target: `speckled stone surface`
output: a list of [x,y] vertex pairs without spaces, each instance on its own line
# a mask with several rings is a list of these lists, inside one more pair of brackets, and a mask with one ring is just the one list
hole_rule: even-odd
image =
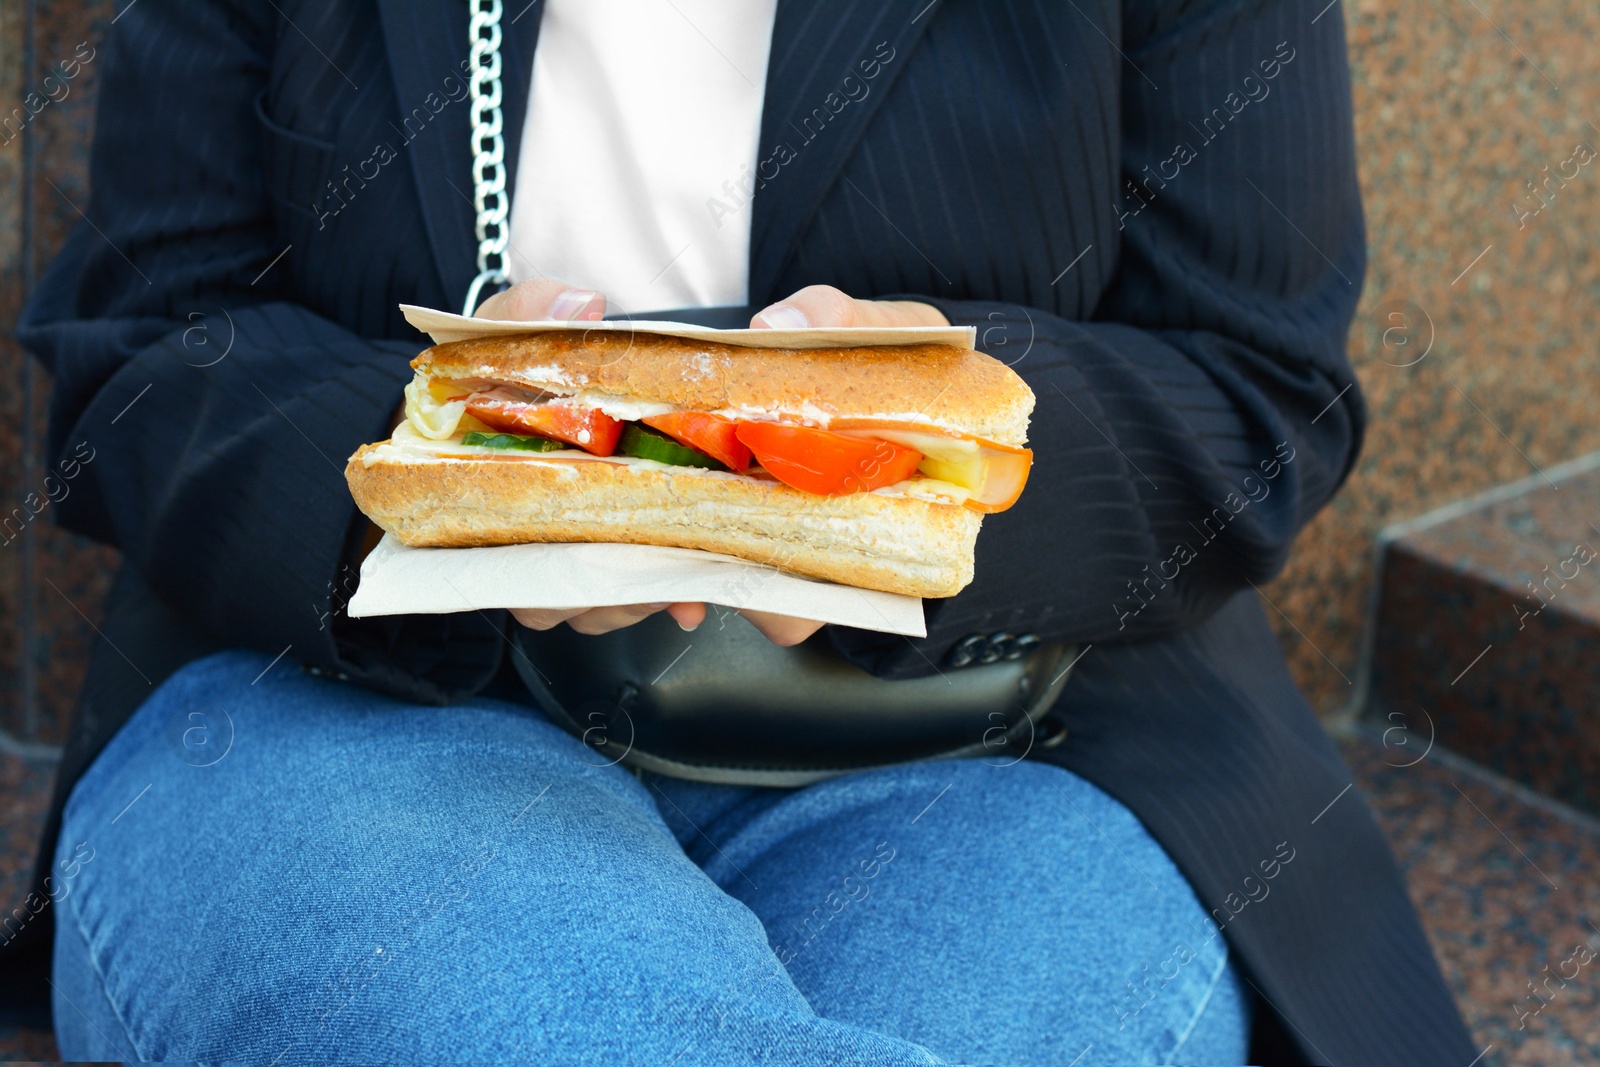
[[25,761],[8,754],[0,754],[0,905],[5,905],[0,914],[9,914],[18,902],[26,897],[37,848],[37,837],[44,820],[54,776],[54,766]]
[[[0,728],[25,740],[60,743],[80,683],[101,601],[108,587],[115,554],[54,528],[48,507],[27,522],[19,538],[15,521],[0,543]],[[35,70],[25,70],[22,60],[24,3],[0,4],[0,112],[5,114],[41,86],[48,67],[74,55],[85,41],[97,51],[28,123],[36,155],[34,198],[34,268],[42,270],[88,204],[87,160],[104,29],[115,14],[110,0],[58,0],[37,6],[34,28]],[[0,515],[13,515],[31,492],[43,498],[51,458],[42,455],[49,382],[41,368],[25,373],[25,357],[12,335],[23,297],[22,196],[22,137],[0,144],[0,393]],[[24,566],[24,539],[32,539],[33,566]]]
[[58,1061],[58,1052],[53,1036],[50,1032],[0,1026],[0,1056],[7,1057],[0,1061],[0,1067],[10,1067],[15,1064]]
[[[1341,746],[1391,843],[1445,975],[1482,1050],[1481,1067],[1554,1067],[1600,1063],[1600,828],[1551,808],[1532,804],[1497,783],[1478,778],[1436,747],[1419,761],[1427,736],[1391,734],[1387,745],[1371,736],[1348,737]],[[1583,952],[1596,954],[1585,966]]]
[[1600,150],[1600,43],[1600,6],[1589,0],[1490,0],[1416,5],[1387,0],[1339,0],[1350,37],[1360,173],[1367,212],[1371,265],[1349,348],[1370,407],[1371,423],[1358,469],[1333,505],[1304,531],[1285,574],[1264,590],[1305,637],[1271,611],[1298,679],[1325,713],[1343,707],[1353,690],[1329,663],[1353,677],[1371,581],[1373,533],[1380,527],[1600,447],[1600,248],[1600,160],[1578,169],[1578,177],[1544,196],[1551,202],[1521,224],[1512,204],[1531,209],[1527,181],[1544,181],[1583,141]]
[[1560,483],[1538,480],[1525,493],[1405,534],[1387,546],[1373,651],[1369,715],[1380,718],[1395,712],[1429,716],[1442,745],[1562,801],[1600,816],[1600,529],[1600,469],[1569,476],[1551,468]]
[[1517,604],[1505,613],[1515,621],[1537,618],[1548,608],[1600,626],[1600,483],[1600,455],[1583,460],[1592,469],[1570,474],[1551,467],[1551,482],[1539,477],[1512,499],[1487,503],[1455,518],[1406,533],[1400,542],[1413,553],[1428,556],[1462,573],[1496,586]]
[[[0,752],[0,915],[10,915],[26,898],[35,859],[37,837],[44,820],[54,776],[54,767],[24,761]],[[48,1033],[0,1024],[0,1061],[47,1061],[58,1058],[53,1037]]]

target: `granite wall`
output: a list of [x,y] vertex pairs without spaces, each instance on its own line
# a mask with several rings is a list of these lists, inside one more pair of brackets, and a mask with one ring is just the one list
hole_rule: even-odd
[[[1349,29],[1373,264],[1351,345],[1373,417],[1362,465],[1336,503],[1307,530],[1285,575],[1265,589],[1297,676],[1324,712],[1339,709],[1351,694],[1371,575],[1373,532],[1381,525],[1600,447],[1600,385],[1592,332],[1600,319],[1600,265],[1592,245],[1600,210],[1600,171],[1577,145],[1600,146],[1595,72],[1600,69],[1600,9],[1582,0],[1487,0],[1417,5],[1388,0],[1340,0]],[[0,131],[0,468],[0,497],[7,511],[44,496],[43,415],[49,384],[9,336],[23,294],[87,202],[85,162],[98,69],[92,55],[125,0],[12,0],[0,5],[0,118],[14,115],[32,92],[51,101],[31,116],[32,182],[15,125]],[[15,536],[0,537],[0,727],[14,737],[59,742],[115,556],[49,526],[47,509]],[[81,62],[70,81],[45,84],[47,70],[73,58]]]
[[12,331],[23,297],[88,204],[87,156],[104,34],[115,12],[110,0],[6,0],[0,4],[0,505],[0,729],[19,739],[59,744],[75,697],[116,554],[53,527],[49,502],[72,487],[53,476],[42,450],[50,380],[16,345]]
[[1516,480],[1600,447],[1600,363],[1595,336],[1600,320],[1600,155],[1600,93],[1600,8],[1588,0],[1470,0],[1422,4],[1380,0],[1342,0],[1351,44],[1361,175],[1367,211],[1371,265],[1350,348],[1370,408],[1371,422],[1360,467],[1335,502],[1304,532],[1285,575],[1263,590],[1282,613],[1272,612],[1297,678],[1325,713],[1340,708],[1351,695],[1371,581],[1375,529],[1501,483]]

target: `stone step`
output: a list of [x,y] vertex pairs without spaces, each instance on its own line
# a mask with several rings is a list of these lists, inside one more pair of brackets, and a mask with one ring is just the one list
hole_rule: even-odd
[[1437,744],[1551,798],[1591,814],[1600,814],[1600,456],[1598,452],[1380,532],[1376,605],[1367,658],[1365,715],[1417,747]]
[[1425,754],[1416,739],[1374,724],[1358,724],[1341,739],[1341,748],[1396,857],[1437,958],[1481,1054],[1476,1067],[1546,1067],[1600,1062],[1600,985],[1593,981],[1593,957],[1600,952],[1600,823],[1491,773],[1437,745]]

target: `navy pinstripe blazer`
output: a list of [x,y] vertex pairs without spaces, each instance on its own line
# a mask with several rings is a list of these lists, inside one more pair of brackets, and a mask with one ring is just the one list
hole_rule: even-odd
[[[1047,754],[1128,803],[1186,871],[1263,1000],[1262,1023],[1316,1063],[1466,1063],[1473,1052],[1377,827],[1354,793],[1318,816],[1351,777],[1292,682],[1249,586],[1274,576],[1298,531],[1338,488],[1358,450],[1364,411],[1343,346],[1365,267],[1341,13],[1299,0],[882,0],[872,3],[782,1],[776,20],[752,205],[750,300],[758,306],[810,283],[932,302],[1023,375],[1036,393],[1033,482],[1016,508],[986,521],[971,588],[929,606],[926,641],[834,632],[841,653],[887,677],[923,672],[965,634],[1006,629],[1091,644],[1062,702],[1071,741]],[[340,468],[358,444],[384,436],[419,341],[395,305],[458,306],[475,268],[465,95],[466,9],[458,1],[143,2],[122,12],[107,47],[87,216],[31,300],[22,335],[55,376],[50,443],[58,455],[87,440],[97,455],[58,514],[68,527],[120,547],[128,561],[105,630],[155,680],[208,648],[249,645],[419,701],[455,700],[484,686],[501,660],[500,620],[474,615],[355,623],[342,616],[358,522]],[[58,799],[150,688],[103,645],[94,661],[58,785]],[[506,154],[514,171],[541,6],[507,5]]]

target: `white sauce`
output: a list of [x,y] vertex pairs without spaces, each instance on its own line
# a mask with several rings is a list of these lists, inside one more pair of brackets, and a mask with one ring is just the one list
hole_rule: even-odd
[[803,424],[826,428],[834,416],[806,400],[797,407],[761,406],[746,405],[719,409],[712,413],[735,420],[764,421],[797,420]]
[[626,398],[598,391],[586,390],[580,392],[563,402],[596,409],[610,417],[624,421],[638,421],[645,418],[665,414],[678,410],[674,405]]
[[525,384],[531,384],[541,388],[553,387],[567,389],[585,384],[588,380],[587,376],[580,373],[575,375],[556,365],[545,365],[521,369],[509,377],[491,365],[485,364],[475,368],[471,376],[500,381],[512,381]]
[[799,421],[804,424],[826,429],[835,417],[903,424],[910,426],[922,426],[948,430],[963,437],[968,436],[969,431],[954,422],[920,413],[866,413],[838,416],[818,407],[808,400],[797,406],[764,406],[744,405],[719,409],[713,413],[735,420],[770,421]]
[[527,381],[546,382],[563,385],[570,384],[571,380],[563,368],[554,364],[523,368],[518,373],[519,377]]
[[943,504],[960,505],[966,502],[973,494],[967,488],[949,482],[930,478],[920,478],[900,482],[874,491],[878,495],[893,497],[902,497]]
[[711,355],[706,352],[698,352],[692,357],[693,369],[692,377],[698,380],[711,377],[715,374]]

